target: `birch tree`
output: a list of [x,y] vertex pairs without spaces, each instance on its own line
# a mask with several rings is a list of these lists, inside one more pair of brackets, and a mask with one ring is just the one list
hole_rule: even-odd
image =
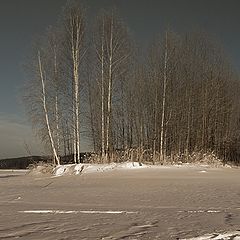
[[120,19],[115,15],[113,11],[109,12],[104,11],[97,19],[96,29],[94,35],[94,45],[97,62],[96,69],[96,82],[99,87],[101,107],[101,153],[102,159],[109,159],[110,149],[114,148],[112,133],[113,135],[113,98],[117,98],[113,91],[118,87],[121,80],[126,74],[128,68],[127,64],[129,61],[131,55],[130,40],[127,29]]
[[59,165],[60,163],[60,159],[57,147],[58,143],[54,137],[54,131],[56,131],[55,124],[55,115],[52,110],[53,101],[52,100],[52,90],[51,68],[48,63],[50,58],[52,57],[47,50],[48,46],[48,34],[44,41],[39,41],[34,45],[30,60],[26,64],[26,70],[29,80],[25,86],[24,101],[27,107],[29,117],[43,142],[50,145],[50,150],[53,156],[53,163]]
[[65,48],[65,53],[69,61],[70,67],[70,76],[72,80],[72,106],[73,144],[73,149],[74,153],[73,154],[75,163],[80,163],[80,94],[81,84],[80,77],[81,79],[80,69],[86,50],[84,43],[85,25],[84,15],[84,11],[82,7],[78,3],[74,2],[74,3],[67,5],[64,12],[64,22],[65,44],[66,50]]
[[46,124],[50,141],[53,154],[56,161],[57,165],[60,165],[60,161],[57,153],[56,144],[54,141],[51,126],[50,128],[49,117],[46,101],[46,97],[45,84],[45,80],[46,76],[44,76],[44,70],[42,65],[41,54],[39,50],[38,52],[38,63],[39,73],[41,81],[42,89],[42,103],[44,111]]

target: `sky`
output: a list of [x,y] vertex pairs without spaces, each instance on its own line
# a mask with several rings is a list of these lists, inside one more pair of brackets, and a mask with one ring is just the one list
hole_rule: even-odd
[[[23,105],[21,102],[21,89],[25,80],[22,65],[29,52],[32,40],[37,35],[41,35],[49,25],[55,24],[67,0],[0,0],[0,158],[16,157],[28,155],[26,148],[26,144],[32,154],[43,154],[44,151],[40,142],[35,136],[30,123],[27,119]],[[146,48],[148,44],[157,36],[162,34],[167,26],[180,34],[185,32],[192,31],[197,29],[206,31],[216,38],[224,48],[235,68],[239,71],[240,65],[240,13],[239,15],[240,4],[240,0],[85,0],[84,2],[87,9],[87,17],[90,22],[102,8],[116,7],[120,15],[128,26],[134,38],[142,48]],[[86,144],[82,141],[83,151],[87,148]]]

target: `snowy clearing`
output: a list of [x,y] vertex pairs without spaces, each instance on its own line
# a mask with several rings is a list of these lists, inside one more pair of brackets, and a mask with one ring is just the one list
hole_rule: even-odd
[[[111,164],[107,171],[104,165],[89,165],[85,170],[91,170],[92,174],[67,175],[63,177],[41,174],[37,177],[32,174],[19,173],[15,175],[10,172],[0,172],[0,211],[1,215],[0,222],[0,239],[10,239],[21,238],[25,240],[39,239],[43,240],[66,239],[70,240],[83,239],[133,239],[142,240],[151,239],[174,240],[178,239],[195,240],[204,239],[225,240],[239,240],[240,207],[239,209],[240,180],[239,169],[231,168],[213,168],[205,166],[192,166],[188,165],[174,166],[136,166],[132,164],[119,167],[120,164]],[[70,172],[76,167],[71,165],[67,167]],[[204,169],[208,173],[201,173]],[[82,165],[78,165],[80,171]]]

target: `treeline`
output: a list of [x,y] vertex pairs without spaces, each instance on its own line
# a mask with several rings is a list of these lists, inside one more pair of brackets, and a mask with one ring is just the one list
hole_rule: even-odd
[[239,163],[240,151],[239,132],[240,128],[239,99],[239,77],[233,69],[222,48],[204,32],[197,32],[180,35],[169,30],[152,43],[143,55],[137,47],[127,27],[114,10],[108,11],[102,11],[96,19],[94,26],[90,28],[85,16],[85,11],[79,3],[75,2],[66,6],[58,24],[54,27],[49,28],[46,34],[35,41],[30,59],[26,64],[26,70],[29,80],[27,84],[24,99],[31,119],[41,138],[53,153],[54,163],[60,164],[60,156],[72,155],[74,163],[80,162],[80,137],[84,136],[84,141],[89,138],[96,154],[95,160],[105,162],[122,160],[146,160],[154,162],[162,162],[183,160],[190,161],[195,153],[211,153],[226,161],[232,161]]
[[47,163],[48,158],[47,157],[37,156],[30,156],[26,157],[10,158],[4,159],[0,159],[0,169],[25,169],[29,168],[29,166],[36,164],[43,163]]

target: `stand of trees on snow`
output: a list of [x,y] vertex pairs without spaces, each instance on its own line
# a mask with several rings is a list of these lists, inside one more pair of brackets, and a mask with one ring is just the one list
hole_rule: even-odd
[[54,164],[61,164],[60,156],[72,156],[74,163],[80,163],[80,141],[90,141],[97,161],[108,162],[112,161],[127,160],[161,162],[185,160],[190,162],[196,154],[204,154],[211,153],[224,160],[239,163],[240,151],[240,109],[239,100],[240,86],[239,77],[233,69],[222,48],[205,33],[197,32],[180,35],[168,30],[152,43],[144,54],[140,53],[127,27],[114,11],[102,11],[95,20],[95,24],[90,26],[86,21],[85,11],[79,3],[75,2],[67,4],[57,25],[48,29],[45,34],[38,38],[33,44],[31,55],[25,65],[28,80],[26,84],[24,98],[30,118],[34,126],[42,140],[52,153]]

